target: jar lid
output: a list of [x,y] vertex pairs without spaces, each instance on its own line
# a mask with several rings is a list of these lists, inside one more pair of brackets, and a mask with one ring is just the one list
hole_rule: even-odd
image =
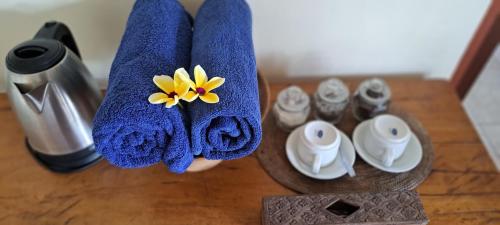
[[301,111],[308,107],[310,103],[310,99],[306,92],[303,91],[300,87],[296,86],[291,86],[279,92],[277,99],[277,102],[282,109],[289,111]]
[[325,81],[321,82],[317,89],[316,94],[320,99],[326,102],[333,103],[339,103],[348,100],[349,96],[349,90],[347,86],[340,80],[335,78],[332,78]]
[[369,103],[376,105],[384,103],[388,101],[391,97],[391,91],[389,87],[384,80],[377,78],[373,78],[364,81],[360,84],[357,91],[363,100]]

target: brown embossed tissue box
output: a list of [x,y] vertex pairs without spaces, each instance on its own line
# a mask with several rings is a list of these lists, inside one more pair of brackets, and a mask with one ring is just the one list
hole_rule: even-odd
[[320,194],[296,196],[277,196],[267,197],[263,198],[262,224],[267,225],[276,225],[280,224],[301,225],[303,224],[314,225],[346,224],[353,225],[363,224],[368,225],[378,224],[397,225],[401,224],[408,225],[421,225],[429,222],[425,214],[418,195],[415,191],[400,191],[396,192],[370,193],[342,194]]

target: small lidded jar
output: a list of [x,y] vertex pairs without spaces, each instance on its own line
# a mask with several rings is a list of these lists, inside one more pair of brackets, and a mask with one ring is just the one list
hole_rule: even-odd
[[349,102],[349,89],[340,79],[332,78],[325,81],[321,82],[314,96],[315,116],[317,118],[331,123],[336,124],[342,119],[344,112]]
[[273,114],[275,119],[278,126],[285,131],[290,131],[306,122],[310,112],[310,99],[308,95],[301,88],[297,86],[291,86],[278,93],[277,100],[273,107]]
[[364,80],[359,86],[354,95],[353,100],[353,112],[354,116],[357,120],[361,121],[372,118],[380,114],[386,113],[390,105],[391,91],[389,87],[386,82],[381,79],[377,78],[371,78],[373,79]]

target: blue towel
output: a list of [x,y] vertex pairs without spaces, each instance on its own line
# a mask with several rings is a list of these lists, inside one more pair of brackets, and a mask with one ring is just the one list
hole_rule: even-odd
[[131,168],[146,167],[164,160],[170,171],[178,173],[183,172],[191,163],[194,157],[190,149],[186,116],[177,106],[168,109],[163,105],[153,105],[148,102],[148,95],[160,91],[153,83],[152,77],[159,74],[172,75],[177,68],[183,67],[187,68],[190,64],[190,55],[192,36],[192,28],[189,17],[182,6],[175,0],[138,0],[135,4],[129,17],[124,35],[111,69],[107,93],[95,117],[94,122],[93,136],[97,151],[103,155],[111,164],[125,168]]
[[220,159],[227,160],[239,158],[249,155],[257,148],[261,140],[262,132],[256,66],[252,37],[252,21],[250,9],[244,0],[206,0],[200,9],[195,19],[193,38],[193,48],[191,54],[191,73],[196,65],[201,65],[205,70],[209,78],[216,76],[225,77],[225,83],[214,91],[219,97],[219,103],[213,104],[208,104],[198,99],[188,105],[187,109],[191,118],[191,140],[193,153],[197,155],[201,154],[208,159]]

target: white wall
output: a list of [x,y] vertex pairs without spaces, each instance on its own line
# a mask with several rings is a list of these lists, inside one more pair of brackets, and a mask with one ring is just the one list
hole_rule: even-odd
[[[293,76],[341,74],[379,74],[422,73],[432,78],[449,78],[481,18],[491,0],[248,0],[253,10],[254,22],[254,40],[260,69],[266,76],[275,77],[280,75]],[[3,58],[11,47],[24,40],[30,39],[44,21],[54,19],[62,21],[69,25],[76,38],[85,62],[97,78],[105,79],[124,28],[133,0],[108,1],[96,0],[1,0],[0,5],[0,66],[5,67]],[[192,14],[196,12],[201,0],[181,0]]]
[[294,77],[309,74],[325,74],[422,73],[434,78],[449,78],[489,4],[489,0],[353,0],[317,0],[313,1],[301,0],[276,0],[270,1],[252,0],[255,24],[255,43],[260,62],[264,72],[277,74],[284,73]]

